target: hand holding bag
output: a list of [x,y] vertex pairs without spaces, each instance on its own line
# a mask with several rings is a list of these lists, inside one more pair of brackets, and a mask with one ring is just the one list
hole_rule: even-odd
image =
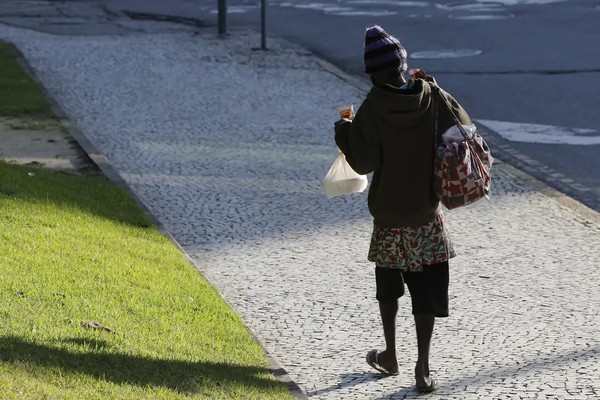
[[327,196],[330,199],[336,196],[364,191],[368,184],[368,181],[366,175],[361,175],[355,172],[348,163],[343,153],[340,151],[338,156],[330,168],[322,183]]
[[[431,83],[434,94],[434,151],[434,190],[437,197],[447,209],[451,209],[471,204],[484,197],[489,198],[491,186],[491,176],[490,171],[493,160],[489,147],[483,138],[471,126],[470,133],[459,121],[447,100],[440,92],[439,88],[436,84]],[[455,126],[460,132],[463,140],[444,143],[440,140],[441,136],[438,131],[438,104],[440,99],[452,116],[455,122]]]

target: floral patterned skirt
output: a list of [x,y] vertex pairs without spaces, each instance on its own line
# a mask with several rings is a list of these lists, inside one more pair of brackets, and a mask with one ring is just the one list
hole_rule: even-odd
[[387,228],[374,226],[368,256],[368,260],[376,263],[376,267],[397,268],[406,271],[422,271],[424,265],[430,265],[446,261],[456,255],[447,231],[443,214],[441,213],[427,225],[395,228]]

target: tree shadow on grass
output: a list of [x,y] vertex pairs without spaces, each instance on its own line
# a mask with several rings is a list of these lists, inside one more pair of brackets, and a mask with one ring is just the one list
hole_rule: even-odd
[[[119,353],[98,351],[90,352],[75,352],[61,348],[29,341],[13,336],[2,336],[0,340],[0,363],[23,362],[45,368],[59,369],[65,373],[81,373],[100,380],[143,387],[150,386],[164,387],[180,393],[196,393],[211,387],[226,390],[229,385],[238,385],[265,391],[281,388],[278,382],[265,376],[272,373],[269,369],[255,366],[243,366],[217,362],[196,362],[145,357]],[[63,343],[82,344],[85,342],[66,338]],[[98,347],[103,348],[101,341]]]

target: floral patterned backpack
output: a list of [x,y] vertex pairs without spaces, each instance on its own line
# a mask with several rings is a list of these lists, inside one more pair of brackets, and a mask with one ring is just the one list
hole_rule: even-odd
[[[493,160],[489,147],[483,138],[475,130],[473,125],[473,132],[468,132],[456,116],[446,98],[442,95],[434,79],[431,85],[434,95],[434,150],[434,181],[433,186],[435,194],[446,208],[451,209],[471,204],[484,197],[489,198],[491,186],[491,176],[490,171]],[[462,137],[457,141],[444,141],[438,129],[438,106],[440,98],[452,116],[455,122],[455,126]]]

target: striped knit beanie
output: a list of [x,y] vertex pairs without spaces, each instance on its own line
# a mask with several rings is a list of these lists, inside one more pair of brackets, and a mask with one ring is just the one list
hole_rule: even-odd
[[385,32],[380,26],[376,25],[367,29],[365,36],[365,47],[364,52],[365,72],[370,75],[383,74],[397,72],[399,73],[407,69],[407,52],[401,44],[399,40]]

